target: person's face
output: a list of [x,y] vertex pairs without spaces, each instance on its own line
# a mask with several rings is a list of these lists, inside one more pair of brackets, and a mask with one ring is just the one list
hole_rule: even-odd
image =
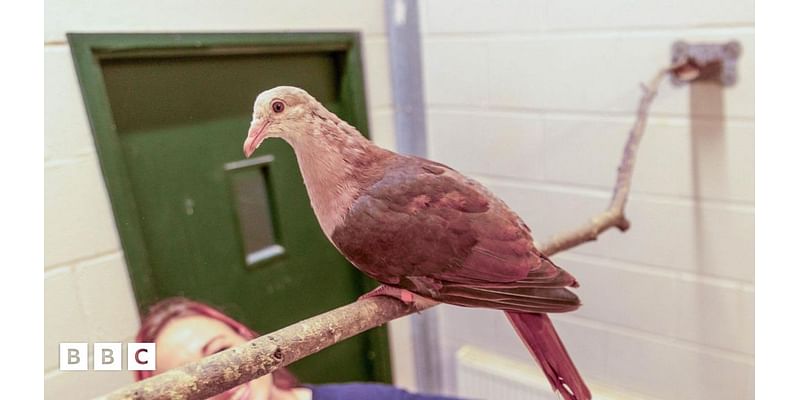
[[[204,316],[190,316],[175,319],[166,324],[156,339],[156,374],[175,368],[229,348],[247,342],[244,338],[223,322]],[[212,398],[216,400],[242,400],[247,399],[254,400],[267,399],[272,386],[272,379],[270,374],[263,377],[231,389]]]

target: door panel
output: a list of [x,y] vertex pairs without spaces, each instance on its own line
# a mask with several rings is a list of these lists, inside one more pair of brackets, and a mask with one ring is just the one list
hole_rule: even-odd
[[[259,332],[266,333],[355,300],[366,288],[366,281],[326,240],[313,215],[293,152],[285,142],[274,139],[266,141],[251,160],[243,160],[241,145],[249,125],[253,101],[259,92],[277,85],[292,85],[305,88],[330,109],[345,118],[353,118],[356,104],[351,101],[353,75],[348,66],[352,54],[343,50],[254,52],[249,46],[193,50],[190,46],[174,53],[162,48],[152,54],[98,58],[104,89],[113,123],[113,133],[95,131],[99,151],[110,139],[118,146],[120,159],[100,158],[103,163],[122,163],[130,192],[113,191],[112,200],[126,253],[132,250],[126,246],[125,225],[135,218],[145,251],[141,251],[148,275],[150,288],[158,299],[179,294],[215,305]],[[382,338],[371,332],[346,341],[296,363],[291,369],[307,382],[388,380],[388,352],[384,330]],[[128,205],[123,213],[117,205],[121,196]],[[105,175],[107,180],[121,177]],[[84,86],[85,95],[93,94]]]

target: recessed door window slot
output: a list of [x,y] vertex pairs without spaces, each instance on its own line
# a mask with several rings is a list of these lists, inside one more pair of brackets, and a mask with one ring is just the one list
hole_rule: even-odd
[[246,265],[251,266],[284,253],[284,248],[278,244],[273,218],[269,172],[269,163],[273,160],[273,156],[269,155],[247,160],[239,161],[226,164],[225,168],[229,175],[236,213]]

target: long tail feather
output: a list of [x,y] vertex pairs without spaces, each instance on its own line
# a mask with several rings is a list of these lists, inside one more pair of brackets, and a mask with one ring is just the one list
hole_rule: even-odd
[[591,400],[591,394],[567,352],[548,316],[541,313],[529,313],[505,312],[520,337],[540,365],[554,390],[560,392],[565,399],[574,400]]

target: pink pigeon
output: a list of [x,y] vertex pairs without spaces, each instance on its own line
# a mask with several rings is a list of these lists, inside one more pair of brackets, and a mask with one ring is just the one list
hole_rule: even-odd
[[573,311],[579,307],[581,301],[566,287],[578,287],[577,280],[535,248],[530,229],[505,203],[480,184],[445,165],[417,157],[401,155],[377,146],[335,115],[302,89],[282,85],[261,93],[256,99],[252,122],[243,148],[248,158],[266,138],[282,138],[291,145],[296,155],[312,206],[323,232],[336,248],[356,267],[383,285],[366,295],[390,295],[412,305],[440,302],[461,306],[490,308],[504,311],[517,333],[537,361],[554,389],[568,399],[590,400],[591,394],[572,361],[546,313]]

